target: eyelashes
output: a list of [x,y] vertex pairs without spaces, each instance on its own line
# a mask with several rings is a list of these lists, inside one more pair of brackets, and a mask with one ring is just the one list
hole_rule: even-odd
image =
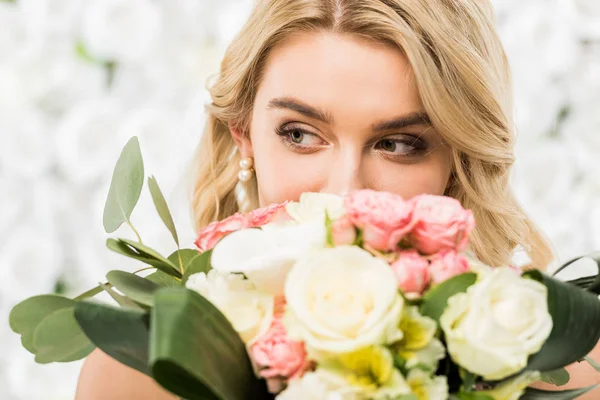
[[[431,152],[430,146],[427,140],[420,134],[407,134],[401,134],[389,135],[367,145],[380,155],[394,161],[398,161],[419,156],[424,156]],[[290,149],[299,153],[313,153],[329,146],[328,142],[322,138],[319,134],[311,132],[295,123],[288,123],[276,128],[275,132],[280,138],[283,144]]]

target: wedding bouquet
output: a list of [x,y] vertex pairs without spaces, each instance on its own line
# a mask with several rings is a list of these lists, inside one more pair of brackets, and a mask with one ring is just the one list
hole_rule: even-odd
[[[171,232],[178,249],[167,258],[143,244],[130,219],[144,182],[143,163],[136,138],[127,143],[116,165],[105,209],[104,226],[109,234],[125,223],[131,226],[139,240],[108,239],[107,248],[145,264],[154,271],[150,274],[109,271],[105,283],[73,299],[55,295],[33,296],[14,307],[10,317],[11,328],[22,336],[22,344],[40,363],[67,362],[83,358],[97,347],[118,361],[152,377],[166,389],[186,399],[278,399],[283,400],[338,399],[469,400],[572,399],[594,388],[548,392],[527,387],[539,379],[561,386],[570,379],[564,366],[583,360],[600,339],[599,276],[564,283],[536,270],[523,271],[509,266],[492,268],[477,261],[468,250],[470,234],[475,224],[473,215],[452,198],[424,194],[407,201],[394,194],[364,190],[343,197],[305,192],[298,202],[276,204],[210,224],[199,233],[195,249],[181,249],[170,213],[154,177],[147,182],[160,217]],[[116,307],[88,300],[104,290],[121,306]]]

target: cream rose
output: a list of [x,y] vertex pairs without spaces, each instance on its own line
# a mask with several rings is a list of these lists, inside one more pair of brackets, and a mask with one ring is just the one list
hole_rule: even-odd
[[521,277],[508,268],[498,268],[484,275],[481,280],[469,288],[466,293],[460,293],[450,298],[448,305],[440,320],[441,326],[445,333],[449,353],[455,362],[469,371],[483,377],[487,380],[499,380],[519,371],[526,366],[528,357],[540,350],[552,330],[552,319],[547,307],[547,288],[537,281]]
[[324,193],[307,193],[302,193],[298,202],[291,202],[286,205],[286,210],[292,219],[301,223],[303,222],[316,221],[324,223],[326,211],[331,220],[340,218],[345,213],[344,206],[344,201],[343,197],[337,195]]
[[208,274],[200,273],[191,275],[186,283],[186,287],[199,293],[211,302],[226,316],[245,343],[250,343],[267,331],[273,318],[274,302],[274,297],[258,291],[250,281],[238,274],[230,274],[212,270]]
[[387,263],[354,246],[341,246],[333,248],[312,251],[298,261],[291,270],[286,281],[285,292],[288,313],[285,321],[291,335],[306,342],[309,353],[345,353],[371,345],[392,343],[402,338],[402,332],[398,329],[404,301],[397,291],[394,273]]

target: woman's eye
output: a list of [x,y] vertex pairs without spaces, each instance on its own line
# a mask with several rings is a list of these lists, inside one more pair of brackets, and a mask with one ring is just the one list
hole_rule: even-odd
[[388,138],[380,140],[375,146],[376,149],[387,153],[391,153],[396,156],[406,156],[415,155],[424,152],[427,148],[427,146],[422,139],[412,137],[410,138]]
[[286,128],[281,128],[277,130],[277,133],[287,145],[294,147],[300,148],[313,147],[319,147],[323,146],[327,144],[321,137],[316,134],[307,131],[303,129],[292,127]]

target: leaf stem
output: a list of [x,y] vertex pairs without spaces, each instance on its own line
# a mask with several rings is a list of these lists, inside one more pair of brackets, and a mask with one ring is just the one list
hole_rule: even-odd
[[126,223],[132,230],[135,234],[139,243],[142,244],[143,244],[142,240],[138,232],[130,221],[131,220],[127,219]]
[[182,274],[183,276],[184,272],[183,264],[182,260],[181,253],[182,252],[178,251],[178,257],[179,261],[180,271]]
[[133,274],[137,274],[144,271],[152,269],[156,269],[156,267],[151,266],[149,267],[145,267],[140,269],[133,272]]

